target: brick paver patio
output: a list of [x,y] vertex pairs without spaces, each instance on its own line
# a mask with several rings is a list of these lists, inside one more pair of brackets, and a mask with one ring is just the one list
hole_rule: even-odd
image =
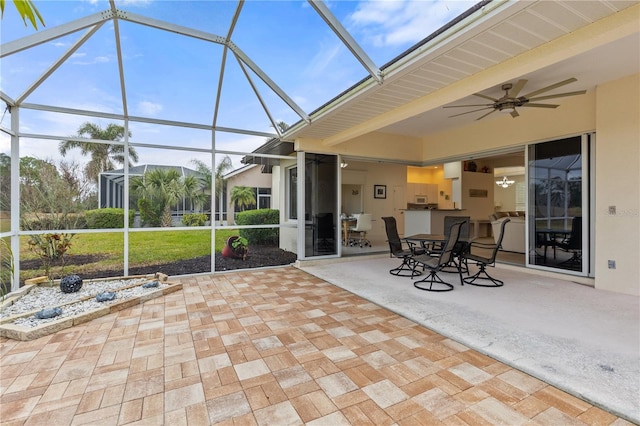
[[27,343],[0,338],[0,422],[4,425],[114,425],[118,424],[177,425],[185,424],[272,425],[298,424],[323,425],[359,424],[400,425],[538,425],[630,425],[626,421],[350,293],[292,267],[181,278],[184,290]]

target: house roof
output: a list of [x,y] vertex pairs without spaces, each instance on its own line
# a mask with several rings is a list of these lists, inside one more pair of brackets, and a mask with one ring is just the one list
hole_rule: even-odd
[[223,176],[224,179],[228,179],[235,176],[239,175],[254,168],[258,166],[258,164],[248,164],[233,170]]
[[[200,179],[204,179],[205,177],[202,173],[182,166],[159,165],[149,164],[143,164],[129,167],[129,176],[143,176],[146,172],[159,169],[168,170],[177,170],[182,177],[193,176]],[[107,180],[115,182],[120,184],[124,182],[124,168],[102,172],[100,174],[101,178],[103,175]]]

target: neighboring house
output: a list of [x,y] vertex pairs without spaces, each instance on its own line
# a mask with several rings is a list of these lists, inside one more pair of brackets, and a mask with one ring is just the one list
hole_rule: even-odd
[[[100,173],[99,178],[99,208],[124,208],[124,169],[119,169]],[[204,186],[205,176],[197,171],[181,166],[174,166],[145,164],[129,167],[129,177],[142,176],[147,172],[158,169],[173,170],[177,170],[183,178],[187,176],[194,176],[200,179]],[[192,212],[192,208],[187,198],[183,198],[173,209],[174,214],[182,214]],[[135,205],[129,207],[136,209]]]
[[231,202],[231,194],[234,187],[241,186],[253,188],[256,201],[255,205],[249,207],[249,209],[255,209],[272,208],[272,177],[270,173],[262,171],[266,169],[256,164],[250,164],[232,171],[224,176],[226,183],[226,200],[229,200],[226,206],[227,210],[227,221],[230,226],[235,223],[235,215],[240,209]]

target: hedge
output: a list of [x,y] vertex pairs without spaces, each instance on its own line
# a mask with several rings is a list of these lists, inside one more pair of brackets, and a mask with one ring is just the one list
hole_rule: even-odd
[[[118,208],[105,208],[101,209],[88,210],[85,213],[88,229],[103,229],[124,228],[124,209]],[[129,226],[133,225],[135,212],[132,210],[129,211]]]
[[[275,209],[257,209],[237,213],[235,219],[236,224],[241,225],[250,225],[279,224],[279,210]],[[246,238],[250,245],[269,245],[278,244],[279,240],[279,228],[273,228],[247,229],[239,229],[240,236]]]

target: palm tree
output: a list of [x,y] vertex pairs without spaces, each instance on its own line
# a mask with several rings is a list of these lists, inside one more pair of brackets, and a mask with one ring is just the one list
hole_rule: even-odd
[[[227,155],[225,155],[218,164],[215,170],[215,175],[212,176],[212,172],[210,167],[202,161],[195,159],[191,160],[191,163],[195,165],[197,171],[205,176],[205,181],[207,185],[206,189],[211,190],[213,184],[212,180],[215,180],[215,194],[217,195],[220,218],[220,223],[222,223],[222,216],[224,209],[224,201],[223,197],[226,187],[226,181],[223,176],[228,172],[233,169],[233,164],[231,158]],[[212,205],[212,209],[215,217],[215,207]]]
[[183,180],[182,184],[184,188],[184,196],[190,201],[191,205],[191,209],[196,211],[200,211],[207,199],[207,194],[205,191],[206,187],[203,187],[202,183],[197,177],[193,176],[186,176]]
[[[31,0],[13,0],[14,5],[16,8],[26,26],[27,24],[27,18],[33,26],[33,28],[37,30],[37,19],[44,26],[45,24],[43,19],[39,12]],[[3,17],[5,2],[5,0],[0,0],[0,12]]]
[[236,205],[243,211],[248,207],[256,204],[256,199],[255,194],[253,188],[245,186],[234,186],[231,192],[231,201]]
[[177,203],[184,195],[185,192],[180,180],[180,175],[177,170],[156,169],[145,173],[142,177],[136,176],[131,179],[131,189],[143,198],[151,202],[155,211],[160,212],[160,224],[163,228],[171,226],[171,207]]
[[[115,169],[115,164],[124,165],[125,158],[124,153],[124,146],[71,140],[60,141],[59,148],[60,154],[64,156],[70,150],[76,148],[80,148],[82,155],[90,155],[91,159],[88,163],[85,170],[88,177],[97,182],[101,172]],[[124,127],[111,123],[104,130],[97,124],[86,122],[78,129],[76,137],[103,140],[120,141],[124,138],[125,132]],[[133,147],[129,147],[129,160],[130,164],[134,164],[138,159],[138,155]],[[131,136],[130,131],[128,136]]]
[[281,133],[283,133],[287,131],[290,126],[286,123],[282,121],[280,121],[276,123],[276,124]]

